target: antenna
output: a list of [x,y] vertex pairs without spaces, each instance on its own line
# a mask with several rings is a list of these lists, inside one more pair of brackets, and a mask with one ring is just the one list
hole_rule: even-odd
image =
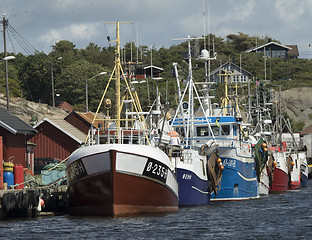
[[205,0],[203,0],[203,22],[204,22],[203,26],[204,30],[203,28],[204,32],[204,49],[206,49],[206,40],[205,42],[206,37],[205,34],[206,36],[205,31],[205,19],[206,21],[205,16]]
[[139,42],[138,37],[139,39],[138,32],[138,20],[137,23],[137,27],[136,42],[136,57],[138,63],[139,61]]

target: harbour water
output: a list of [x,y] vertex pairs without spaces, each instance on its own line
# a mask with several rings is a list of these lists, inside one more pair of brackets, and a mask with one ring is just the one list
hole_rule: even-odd
[[36,219],[18,219],[4,220],[0,221],[0,239],[7,239],[255,239],[312,239],[312,180],[309,180],[308,187],[303,189],[289,191],[285,193],[274,194],[257,199],[237,202],[213,203],[206,206],[180,208],[179,212],[163,215],[150,215],[126,217],[74,217],[65,215],[61,216],[50,216],[40,217]]

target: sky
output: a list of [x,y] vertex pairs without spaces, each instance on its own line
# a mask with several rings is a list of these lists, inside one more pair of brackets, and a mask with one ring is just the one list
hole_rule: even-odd
[[[181,43],[172,39],[179,38],[185,38],[189,35],[194,36],[200,36],[211,33],[219,37],[225,38],[229,34],[237,34],[241,32],[250,36],[269,37],[278,40],[284,45],[298,45],[300,58],[311,58],[312,49],[308,46],[312,41],[312,32],[311,28],[312,16],[312,0],[169,0],[60,0],[0,0],[0,15],[5,14],[5,18],[16,31],[21,36],[35,49],[47,53],[51,52],[53,44],[61,40],[67,40],[71,42],[79,49],[86,48],[90,43],[94,43],[101,47],[106,47],[110,44],[107,40],[107,36],[114,40],[116,36],[116,24],[106,24],[102,22],[133,22],[120,24],[120,30],[121,44],[132,41],[138,44],[158,48],[167,47]],[[7,51],[28,55],[15,39],[13,34],[7,31]],[[3,37],[0,37],[0,52],[4,50]]]

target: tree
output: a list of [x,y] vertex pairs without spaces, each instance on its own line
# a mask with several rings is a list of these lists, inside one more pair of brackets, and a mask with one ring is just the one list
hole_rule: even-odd
[[[63,70],[56,83],[57,94],[58,92],[61,96],[61,99],[66,101],[73,105],[77,111],[84,111],[85,107],[85,94],[86,80],[96,75],[101,72],[105,71],[105,69],[99,65],[92,64],[85,60],[80,60],[73,63]],[[93,83],[101,83],[97,80],[101,79],[101,75],[95,79],[88,81],[88,89],[89,101],[92,111],[96,108],[95,103],[98,101],[94,99],[100,99],[101,95],[99,89],[104,89],[104,87]]]
[[51,83],[50,66],[50,62],[48,56],[42,52],[37,54],[28,56],[27,59],[20,69],[19,72],[19,78],[24,91],[26,94],[26,99],[31,100],[37,102],[49,103],[50,105],[52,102]]

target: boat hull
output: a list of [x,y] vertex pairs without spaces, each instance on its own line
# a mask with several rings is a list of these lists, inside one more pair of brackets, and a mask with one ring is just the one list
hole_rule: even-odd
[[[178,204],[177,183],[175,177],[166,163],[162,158],[166,159],[167,156],[162,156],[156,149],[156,157],[152,159],[153,151],[155,154],[155,149],[145,147],[149,146],[139,146],[146,149],[138,150],[137,145],[131,152],[132,145],[128,145],[125,149],[122,145],[121,149],[116,144],[109,147],[103,145],[103,151],[99,150],[99,147],[90,150],[87,154],[83,154],[70,162],[66,170],[68,178],[69,212],[73,215],[99,215],[103,216],[107,215],[114,216],[133,214],[161,212],[172,212],[178,210]],[[149,155],[142,154],[147,151]]]
[[288,188],[291,189],[291,190],[300,188],[301,185],[300,180],[300,160],[299,153],[291,153],[290,155],[294,164],[292,168],[292,170],[289,174],[290,178],[290,184]]
[[179,187],[179,204],[180,206],[203,205],[209,204],[210,200],[210,192],[208,192],[208,182],[207,178],[206,180],[201,179],[192,171],[180,168],[177,168],[177,176]]
[[274,169],[273,172],[272,183],[270,187],[270,193],[275,192],[280,192],[287,191],[290,182],[289,181],[288,168],[286,164],[286,153],[284,152],[272,152],[274,159],[275,160],[277,165]]
[[287,173],[283,170],[277,167],[276,167],[273,172],[273,176],[272,187],[270,187],[270,192],[278,192],[287,191],[288,189],[289,177]]
[[[237,155],[235,147],[230,149],[226,149],[226,152],[221,150],[219,154],[223,164],[224,168],[221,180],[221,184],[216,195],[212,192],[210,201],[235,201],[259,198],[260,194],[259,193],[257,177],[255,169],[255,163],[253,157],[245,157]],[[236,158],[231,158],[228,156],[236,156]]]
[[300,153],[299,151],[300,167],[300,177],[301,187],[305,187],[307,186],[309,170],[308,169],[308,165],[306,156],[306,152],[305,151],[301,151]]
[[269,194],[270,182],[270,178],[268,173],[269,171],[267,165],[263,168],[263,169],[260,175],[259,187],[259,191],[260,195],[267,195]]

